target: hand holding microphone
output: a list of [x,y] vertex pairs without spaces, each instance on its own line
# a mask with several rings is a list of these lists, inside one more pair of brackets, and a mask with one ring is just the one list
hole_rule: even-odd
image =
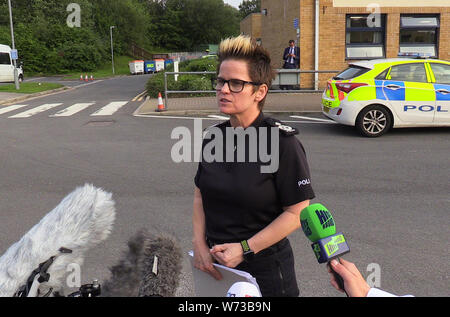
[[311,246],[319,263],[327,263],[335,278],[337,284],[340,289],[345,292],[344,282],[341,276],[335,272],[330,264],[331,260],[339,260],[339,256],[343,255],[350,252],[348,245],[342,232],[336,233],[336,229],[334,220],[331,214],[326,207],[321,204],[317,203],[309,206],[302,210],[300,217],[302,229],[308,239],[313,242]]
[[330,262],[329,273],[333,274],[331,282],[334,287],[340,291],[342,291],[339,286],[337,281],[335,277],[336,272],[345,282],[345,291],[349,297],[366,297],[369,292],[370,287],[365,280],[360,272],[357,268],[354,263],[341,259],[339,260],[341,261],[333,260]]

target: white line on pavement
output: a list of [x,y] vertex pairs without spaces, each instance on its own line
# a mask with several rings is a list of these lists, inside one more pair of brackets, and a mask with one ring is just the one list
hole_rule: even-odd
[[9,106],[4,108],[0,108],[0,114],[2,114],[16,110],[24,107],[28,105],[12,105],[14,106]]
[[[219,120],[218,118],[202,117],[188,117],[176,116],[156,115],[135,114],[134,115],[134,116],[139,117],[151,118],[168,119],[172,119],[193,120],[198,119],[205,120],[210,120],[215,121]],[[287,123],[294,123],[313,124],[336,124],[334,121],[326,122],[306,121],[282,120],[282,122]]]
[[10,118],[27,118],[37,114],[48,110],[58,106],[62,105],[62,103],[54,103],[52,104],[45,104],[43,105],[18,114],[13,116],[8,117]]
[[71,87],[74,88],[78,88],[88,86],[94,84],[99,83],[105,80],[96,80],[94,81],[89,83],[85,83],[75,86]]
[[78,103],[60,111],[53,115],[48,116],[50,117],[65,117],[70,116],[81,111],[94,104],[95,103]]
[[326,119],[315,118],[303,116],[301,116],[293,115],[289,117],[294,118],[304,119],[308,120],[317,121],[329,123],[335,123],[334,121]]
[[106,116],[114,114],[117,111],[123,106],[127,104],[129,102],[127,101],[121,101],[117,102],[112,102],[107,105],[99,110],[92,114],[90,115],[93,116]]
[[208,117],[222,120],[229,120],[229,117],[222,116],[218,115],[208,115]]

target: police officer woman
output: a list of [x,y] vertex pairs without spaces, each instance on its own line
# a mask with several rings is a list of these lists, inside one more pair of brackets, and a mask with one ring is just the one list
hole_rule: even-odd
[[[298,132],[274,119],[265,116],[262,112],[263,105],[274,75],[269,54],[248,37],[240,36],[222,41],[219,48],[218,75],[215,86],[218,106],[221,112],[230,116],[230,120],[214,126],[216,133],[212,136],[203,140],[203,149],[211,146],[210,141],[217,145],[216,152],[224,151],[224,160],[201,160],[195,178],[195,186],[193,210],[193,230],[194,264],[196,268],[208,273],[217,279],[221,279],[221,275],[211,264],[215,261],[226,266],[246,271],[256,278],[263,296],[298,296],[299,292],[296,280],[293,253],[287,236],[300,227],[300,213],[314,197],[304,148],[295,136]],[[270,172],[262,172],[261,166],[266,162],[260,157],[254,161],[248,159],[255,150],[255,145],[267,142],[270,152],[278,162],[277,169]],[[231,137],[236,139],[236,131],[250,132],[253,128],[257,139],[244,143],[245,161],[235,160],[242,144],[228,146]],[[219,135],[224,140],[217,140]],[[231,129],[235,134],[228,133]]]

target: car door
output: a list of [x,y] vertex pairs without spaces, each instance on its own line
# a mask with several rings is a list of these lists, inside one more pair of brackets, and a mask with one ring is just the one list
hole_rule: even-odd
[[433,84],[429,82],[424,62],[414,62],[405,64],[393,65],[386,76],[386,80],[383,81],[383,94],[401,121],[407,123],[432,123],[434,118],[436,94]]
[[0,52],[0,82],[10,82],[14,81],[14,67],[11,62],[10,54],[7,52]]
[[450,123],[450,64],[439,63],[435,62],[430,62],[429,65],[431,69],[433,77],[435,93],[436,94],[435,113],[434,122],[439,123]]

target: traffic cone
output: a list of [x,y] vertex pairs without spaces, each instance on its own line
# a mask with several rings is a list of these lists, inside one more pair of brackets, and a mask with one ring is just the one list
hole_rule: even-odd
[[162,112],[167,110],[164,105],[163,102],[161,93],[159,91],[158,98],[158,108],[154,111],[158,112]]
[[84,81],[83,76],[84,75],[80,75],[80,81]]
[[88,75],[86,75],[85,78],[85,82],[86,82],[90,81],[88,79]]
[[94,78],[92,74],[90,77],[90,81],[94,81]]

